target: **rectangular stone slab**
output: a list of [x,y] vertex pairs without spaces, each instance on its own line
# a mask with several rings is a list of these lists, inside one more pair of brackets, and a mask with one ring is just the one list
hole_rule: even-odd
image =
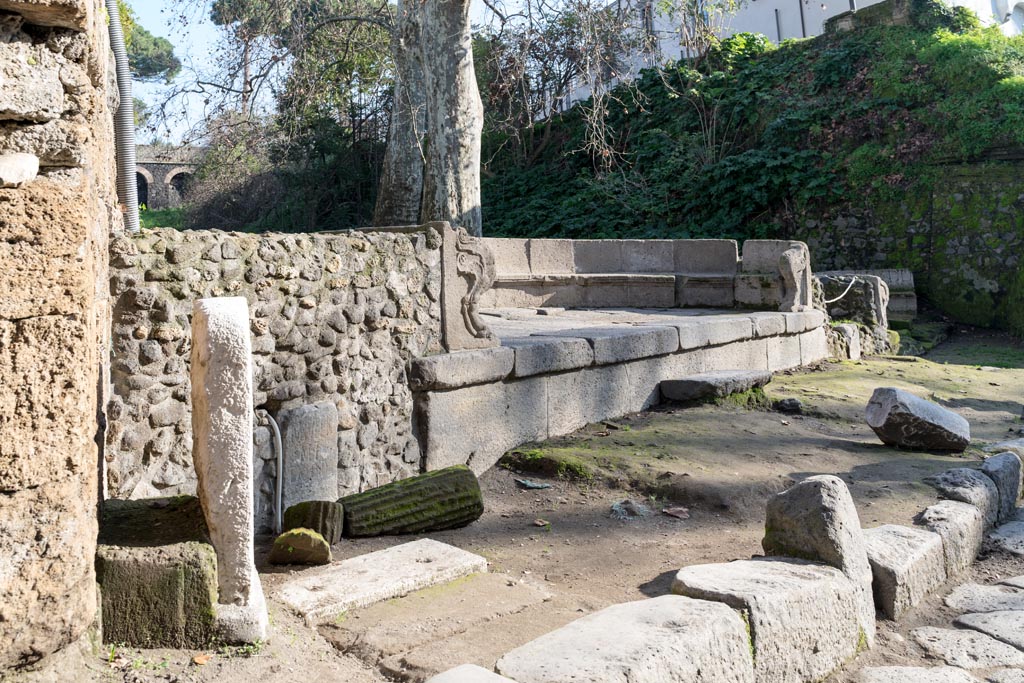
[[985,531],[985,522],[981,511],[973,505],[959,501],[945,500],[929,507],[920,514],[916,521],[941,537],[945,556],[947,577],[953,577],[969,568],[973,563],[982,544]]
[[687,377],[675,380],[668,380],[661,382],[661,391],[664,398],[671,400],[685,401],[724,397],[736,393],[744,392],[756,387],[763,387],[772,379],[772,373],[765,371],[726,370]]
[[976,630],[1024,651],[1024,611],[996,611],[994,612],[965,614],[957,618],[953,623],[957,626]]
[[429,539],[422,539],[360,556],[334,564],[313,574],[304,574],[285,583],[278,591],[278,598],[302,616],[311,627],[334,619],[348,610],[404,595],[413,591],[451,581],[474,573],[487,571],[487,559],[455,547]]
[[862,639],[858,618],[856,586],[839,570],[825,565],[797,560],[760,559],[686,567],[679,571],[672,586],[673,593],[701,599],[719,601],[747,613],[756,665],[756,680],[760,683],[795,683],[822,680],[856,655]]
[[873,587],[876,604],[891,619],[897,619],[908,609],[918,604],[927,597],[929,593],[942,585],[946,581],[945,558],[941,537],[936,533],[922,529],[893,525],[885,525],[880,527],[864,530],[864,536],[873,575]]
[[615,681],[634,683],[667,683],[673,681],[692,683],[750,683],[755,680],[746,627],[737,613],[725,605],[670,595],[616,605],[579,619],[508,653],[497,662],[496,671],[521,683],[609,683]]

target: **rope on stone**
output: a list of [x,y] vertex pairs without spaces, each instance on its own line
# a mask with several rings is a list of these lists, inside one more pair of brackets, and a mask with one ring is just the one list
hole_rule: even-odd
[[837,297],[833,299],[824,301],[825,305],[831,304],[839,301],[845,297],[849,293],[852,288],[859,280],[859,276],[852,276],[852,279],[849,285],[843,293]]

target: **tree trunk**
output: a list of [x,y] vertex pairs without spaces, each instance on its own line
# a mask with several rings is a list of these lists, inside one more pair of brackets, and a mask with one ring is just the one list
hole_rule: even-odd
[[395,33],[392,39],[392,48],[395,65],[394,99],[388,133],[388,138],[374,214],[374,225],[378,226],[415,224],[419,222],[424,168],[423,139],[426,133],[426,99],[421,44],[421,19],[420,0],[398,0]]
[[446,220],[480,236],[482,221],[480,202],[480,163],[483,110],[474,71],[469,15],[470,0],[411,0],[420,3],[423,32],[422,50],[426,88],[427,129],[422,202],[420,216],[421,221]]

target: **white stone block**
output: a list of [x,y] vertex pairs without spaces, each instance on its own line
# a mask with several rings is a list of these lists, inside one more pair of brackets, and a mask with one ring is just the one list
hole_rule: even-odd
[[284,582],[277,594],[282,601],[305,619],[307,625],[313,626],[333,620],[348,610],[369,605],[487,570],[487,562],[485,558],[449,545],[429,539],[421,539],[332,564],[324,568],[303,573]]
[[798,367],[802,364],[800,339],[798,335],[788,335],[784,336],[766,338],[768,357],[768,370],[774,372]]
[[799,334],[801,353],[801,364],[806,365],[811,365],[822,361],[828,359],[830,355],[827,342],[827,337],[824,328],[819,328]]
[[237,642],[253,642],[266,638],[267,613],[259,577],[254,563],[253,470],[253,378],[248,306],[243,296],[196,300],[193,310],[191,364],[193,457],[198,479],[198,492],[218,562],[218,622],[224,639]]
[[39,158],[32,154],[22,153],[0,154],[0,188],[16,188],[35,179],[39,170]]
[[911,636],[929,655],[943,661],[948,665],[969,670],[1024,665],[1024,652],[981,633],[969,630],[956,630],[931,627],[913,629]]
[[795,683],[823,680],[856,655],[861,641],[856,586],[837,568],[795,560],[763,559],[686,567],[679,571],[672,586],[673,593],[700,599],[722,602],[735,609],[746,611],[753,642],[756,679],[759,683]]
[[575,273],[613,273],[624,272],[622,257],[622,240],[592,240],[582,239],[573,241]]
[[674,241],[674,268],[677,273],[684,273],[690,275],[706,275],[721,274],[731,276],[737,274],[739,263],[738,246],[736,240],[706,239],[685,239]]
[[750,339],[754,337],[753,319],[745,316],[715,316],[707,319],[703,324],[707,334],[707,343],[714,346]]
[[675,271],[674,258],[674,240],[621,240],[623,273],[671,273]]
[[995,484],[999,494],[998,522],[1008,521],[1015,514],[1017,502],[1020,496],[1021,486],[1021,460],[1014,452],[1005,452],[986,459],[983,463],[981,469]]
[[660,597],[616,605],[579,619],[508,653],[497,662],[496,670],[520,683],[609,683],[621,681],[632,683],[667,683],[671,681],[686,681],[690,683],[751,683],[755,681],[746,626],[735,611],[725,605],[677,596]]
[[525,239],[503,238],[484,238],[483,242],[490,250],[494,257],[496,272],[499,278],[508,275],[522,275],[530,273],[529,254],[528,248],[529,240]]
[[459,351],[415,358],[411,361],[409,367],[409,377],[410,387],[415,391],[451,389],[478,384],[484,384],[502,380],[512,374],[515,358],[513,349],[500,346],[495,348]]
[[523,337],[502,340],[502,345],[514,350],[514,377],[523,377],[571,370],[591,366],[594,362],[594,351],[585,339],[549,337]]
[[677,330],[671,327],[641,326],[594,327],[560,332],[547,333],[546,336],[581,338],[587,340],[593,348],[595,365],[609,364],[673,353],[679,350],[679,338]]
[[568,435],[587,424],[621,416],[633,410],[631,378],[625,364],[616,364],[600,367],[588,368],[575,372],[552,375],[545,378],[547,383],[546,406],[548,436]]
[[962,615],[954,620],[954,625],[979,631],[1021,650],[1024,650],[1024,611],[995,611],[982,613],[973,613]]
[[936,533],[917,528],[894,525],[886,525],[863,531],[874,580],[873,586],[876,603],[881,611],[891,619],[896,620],[908,609],[917,605],[946,581],[945,559],[941,537]]
[[919,515],[918,522],[939,535],[942,539],[947,576],[954,577],[964,571],[972,565],[981,547],[984,538],[985,524],[983,515],[977,507],[963,502],[946,500],[930,506]]
[[573,240],[563,239],[529,239],[529,250],[530,272],[535,275],[560,274],[574,274],[575,262],[573,247]]
[[960,668],[950,667],[907,667],[894,666],[890,667],[873,667],[864,669],[857,678],[857,683],[981,683],[981,681]]
[[457,667],[445,672],[432,677],[425,682],[427,683],[516,683],[514,681],[477,666],[468,664]]

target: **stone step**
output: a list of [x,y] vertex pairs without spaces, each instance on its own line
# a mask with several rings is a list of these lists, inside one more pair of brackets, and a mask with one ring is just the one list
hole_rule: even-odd
[[894,525],[885,525],[863,531],[873,578],[873,590],[877,606],[890,619],[896,620],[907,610],[917,605],[946,581],[946,564],[942,540],[938,534],[923,529]]
[[669,681],[686,681],[690,683],[753,683],[754,675],[749,640],[744,622],[734,610],[722,604],[669,595],[650,599],[615,605],[582,618],[511,651],[498,661],[496,671],[520,683],[603,683],[613,681],[628,681],[632,683],[665,683]]
[[822,680],[855,656],[862,645],[856,586],[837,568],[804,561],[772,558],[685,567],[679,571],[672,586],[672,592],[694,598],[720,602],[746,613],[752,638],[756,679],[760,683],[799,683]]
[[307,571],[284,583],[277,593],[279,599],[303,617],[309,626],[315,626],[335,619],[352,609],[366,606],[487,570],[486,558],[428,538],[411,542],[349,559],[321,569]]
[[765,386],[772,379],[772,373],[765,371],[735,370],[726,370],[690,376],[680,379],[662,381],[660,385],[662,395],[665,399],[677,401],[689,401],[723,397]]

